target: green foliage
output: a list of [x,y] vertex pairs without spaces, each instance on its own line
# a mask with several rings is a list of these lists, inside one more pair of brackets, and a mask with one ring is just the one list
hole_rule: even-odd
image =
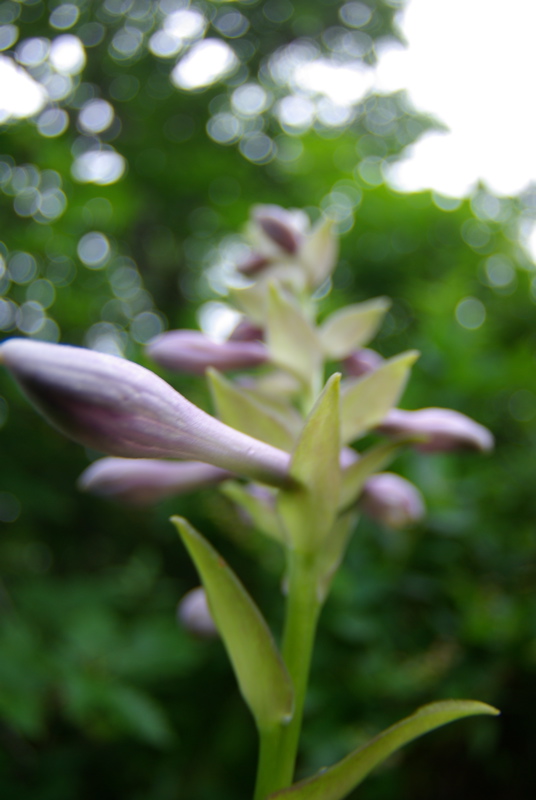
[[[156,17],[135,21],[135,2],[125,11],[101,2],[82,4],[80,19],[68,32],[79,36],[87,23],[101,25],[103,40],[87,48],[88,66],[59,105],[70,124],[58,137],[42,136],[34,120],[11,120],[0,131],[1,173],[0,214],[3,261],[22,251],[35,259],[35,274],[28,283],[0,279],[0,303],[40,303],[53,324],[36,332],[77,344],[103,342],[133,357],[159,328],[195,326],[194,307],[219,291],[218,275],[253,202],[329,210],[342,232],[341,263],[326,301],[328,315],[345,304],[387,294],[393,303],[374,345],[384,357],[414,347],[422,353],[402,402],[405,407],[450,406],[475,417],[497,435],[497,454],[489,458],[418,457],[406,451],[394,466],[422,488],[430,514],[416,531],[392,533],[362,519],[325,610],[313,671],[301,775],[335,762],[392,721],[436,696],[478,696],[506,711],[493,732],[445,729],[398,758],[395,783],[389,766],[358,790],[363,800],[393,800],[403,793],[416,799],[533,797],[534,777],[526,767],[536,746],[532,716],[536,667],[533,456],[536,443],[536,401],[533,267],[517,243],[518,221],[534,214],[534,196],[496,199],[482,186],[457,207],[429,193],[404,196],[383,185],[376,165],[395,156],[430,124],[413,112],[404,96],[368,96],[357,105],[354,118],[337,128],[317,123],[306,131],[285,131],[269,109],[259,116],[281,157],[257,164],[243,153],[258,120],[242,119],[243,135],[225,145],[206,133],[217,114],[228,113],[236,85],[232,76],[202,91],[178,90],[168,81],[173,61],[152,55],[145,44],[130,57],[118,58],[111,41],[125,25],[154,30]],[[174,605],[197,579],[169,529],[168,515],[179,512],[208,534],[222,523],[228,536],[216,542],[224,556],[230,549],[262,609],[281,565],[272,542],[252,538],[224,499],[181,498],[154,512],[129,512],[79,495],[73,487],[88,458],[32,414],[6,379],[0,388],[0,506],[2,581],[0,588],[0,696],[1,718],[0,795],[28,800],[129,797],[135,800],[230,799],[245,796],[252,781],[242,766],[253,752],[251,725],[237,698],[220,646],[190,641],[174,624]],[[325,55],[347,31],[337,15],[341,3],[295,1],[293,14],[280,23],[270,19],[261,2],[232,4],[250,23],[241,45],[249,81],[266,74],[266,59],[277,49],[304,35]],[[83,138],[77,127],[78,111],[89,98],[105,98],[114,108],[116,124],[100,141],[123,155],[129,167],[121,180],[109,185],[76,182],[70,171]],[[47,222],[20,215],[19,195],[38,178],[45,189],[44,171],[51,170],[66,203],[63,214]],[[51,3],[5,3],[1,12],[18,14],[19,41],[62,33],[48,25]],[[366,62],[374,59],[374,41],[390,32],[396,3],[373,2],[371,20],[362,30]],[[82,236],[101,232],[110,244],[109,260],[92,270],[77,255]],[[486,321],[475,329],[459,323],[460,303],[469,297],[484,305]],[[210,407],[205,391],[190,379],[174,377],[172,382],[194,402]],[[216,20],[232,5],[205,2],[202,8]],[[290,89],[269,84],[274,101]],[[265,570],[256,567],[250,553],[262,554]],[[437,785],[436,774],[453,776],[448,785]],[[18,332],[12,314],[4,336]],[[222,721],[214,721],[213,707],[222,707]]]

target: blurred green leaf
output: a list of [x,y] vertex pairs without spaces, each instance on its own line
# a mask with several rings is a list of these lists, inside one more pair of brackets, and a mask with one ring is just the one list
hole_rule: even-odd
[[305,780],[290,788],[272,794],[270,798],[295,798],[295,800],[342,800],[362,782],[372,769],[405,744],[434,729],[463,717],[481,714],[496,715],[500,713],[491,706],[475,701],[452,700],[433,703],[419,709],[411,716],[392,726],[334,766],[326,769],[316,776]]
[[233,572],[207,541],[185,520],[174,516],[172,520],[200,574],[207,596],[212,615],[224,642],[243,696],[252,712],[259,730],[265,730],[282,723],[291,716],[293,705],[293,690],[285,667],[264,618]]

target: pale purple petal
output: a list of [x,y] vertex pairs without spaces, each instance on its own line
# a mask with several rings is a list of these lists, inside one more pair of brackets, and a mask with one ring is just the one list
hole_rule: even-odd
[[439,452],[462,448],[466,448],[487,451],[491,450],[494,442],[493,437],[489,430],[465,415],[451,409],[435,408],[428,408],[415,411],[407,411],[399,409],[391,409],[379,427],[379,431],[390,436],[412,435],[421,436],[426,440],[416,446],[421,450],[431,452]]
[[206,463],[187,461],[179,462],[148,459],[129,459],[109,457],[97,460],[83,472],[78,481],[79,488],[94,494],[115,499],[133,506],[145,506],[153,504],[165,498],[191,492],[201,488],[213,485],[232,477],[231,473]]
[[129,458],[169,458],[202,461],[240,475],[271,484],[280,485],[287,483],[289,456],[284,452],[230,428],[196,407],[155,374],[136,364],[117,357],[81,348],[20,339],[12,339],[3,343],[0,349],[0,359],[11,372],[27,396],[52,424],[75,441],[110,455]]
[[147,353],[155,362],[166,368],[201,375],[211,366],[221,371],[235,369],[241,369],[257,366],[266,362],[268,355],[265,345],[258,341],[234,341],[214,342],[201,332],[192,330],[175,330],[163,334],[148,344]]
[[393,473],[379,473],[368,479],[364,487],[360,503],[362,509],[370,517],[392,528],[399,529],[417,522],[424,516],[425,510],[423,498],[418,489],[409,481]]

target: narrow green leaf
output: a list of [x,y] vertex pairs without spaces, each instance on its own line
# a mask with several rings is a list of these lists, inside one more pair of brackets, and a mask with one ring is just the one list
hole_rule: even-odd
[[220,491],[248,514],[257,530],[280,543],[284,541],[284,536],[276,509],[275,496],[267,489],[260,487],[269,494],[265,497],[251,493],[244,485],[234,481],[227,481],[220,486]]
[[477,701],[452,700],[434,703],[422,707],[409,717],[395,724],[335,765],[309,779],[302,781],[287,789],[271,794],[269,800],[289,798],[289,800],[342,800],[361,783],[374,767],[381,763],[394,752],[407,743],[432,730],[448,723],[467,716],[483,714],[496,715],[501,712],[491,706]]
[[208,381],[216,411],[220,420],[231,427],[255,438],[287,451],[293,450],[294,442],[294,436],[283,417],[279,416],[265,404],[238,388],[213,368],[208,368],[207,373]]
[[347,306],[331,314],[322,324],[319,331],[320,340],[325,354],[334,359],[345,358],[354,350],[364,346],[374,337],[390,305],[390,301],[386,298],[380,297],[361,303]]
[[340,450],[339,415],[339,390],[340,374],[335,374],[330,378],[308,417],[293,454],[289,474],[294,480],[294,487],[280,491],[278,507],[290,542],[295,549],[304,552],[316,551],[319,545],[329,532],[335,519],[339,502],[340,480],[339,454]]
[[340,502],[340,509],[345,509],[357,500],[365,483],[369,477],[389,465],[398,454],[402,448],[416,440],[410,438],[389,441],[368,449],[352,464],[342,471],[342,478]]
[[332,273],[336,265],[339,248],[338,239],[334,232],[334,224],[332,220],[325,218],[318,222],[302,246],[300,253],[300,260],[303,265],[308,277],[308,285],[312,288],[321,285]]
[[360,378],[344,382],[341,388],[341,436],[343,445],[356,439],[372,428],[380,424],[387,413],[398,401],[406,385],[411,367],[418,357],[418,351],[408,351],[385,361],[382,365],[372,372]]
[[223,641],[232,664],[242,695],[252,712],[259,730],[264,730],[274,725],[284,723],[292,716],[293,702],[293,690],[289,676],[267,625],[259,610],[234,573],[211,545],[182,517],[173,517],[172,519],[198,571],[204,586],[212,615]]
[[266,342],[272,362],[289,371],[305,383],[309,383],[313,374],[317,371],[321,361],[321,349],[315,330],[296,305],[281,290],[276,284],[272,284],[269,289],[267,326],[266,331]]

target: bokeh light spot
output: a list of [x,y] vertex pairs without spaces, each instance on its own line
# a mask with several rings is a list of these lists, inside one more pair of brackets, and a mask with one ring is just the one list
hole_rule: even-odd
[[62,75],[75,75],[82,71],[86,62],[86,57],[84,47],[79,38],[71,34],[65,34],[59,36],[53,40],[50,50],[50,61],[55,70]]
[[69,116],[65,110],[56,108],[48,108],[39,117],[37,121],[37,126],[40,134],[46,138],[52,138],[61,135],[67,129],[69,122]]
[[61,30],[66,30],[72,27],[78,20],[80,13],[79,9],[76,5],[70,4],[64,4],[55,8],[50,15],[49,22],[52,27]]
[[15,283],[23,285],[29,283],[35,276],[37,272],[37,264],[35,259],[30,253],[24,252],[15,252],[10,257],[8,261],[8,267],[11,280]]
[[175,67],[171,74],[172,82],[180,88],[188,90],[201,88],[212,84],[221,78],[231,73],[238,65],[238,59],[230,46],[221,40],[212,38],[201,41],[194,45]]
[[459,324],[463,327],[470,330],[476,330],[482,326],[486,318],[486,310],[484,305],[479,299],[472,297],[465,297],[457,305],[455,311],[455,317]]
[[0,25],[0,51],[2,51],[10,48],[17,40],[19,33],[17,26],[13,25]]
[[210,137],[215,141],[221,144],[231,144],[237,141],[242,134],[242,126],[239,120],[233,115],[229,113],[220,113],[213,116],[207,123],[207,131]]
[[101,99],[94,99],[85,104],[82,108],[79,115],[78,122],[79,126],[84,132],[93,134],[101,132],[105,130],[111,125],[114,118],[114,110],[110,103]]
[[110,255],[110,245],[109,241],[105,235],[99,232],[91,232],[84,235],[79,241],[77,249],[78,256],[85,266],[91,269],[100,269],[104,267]]

